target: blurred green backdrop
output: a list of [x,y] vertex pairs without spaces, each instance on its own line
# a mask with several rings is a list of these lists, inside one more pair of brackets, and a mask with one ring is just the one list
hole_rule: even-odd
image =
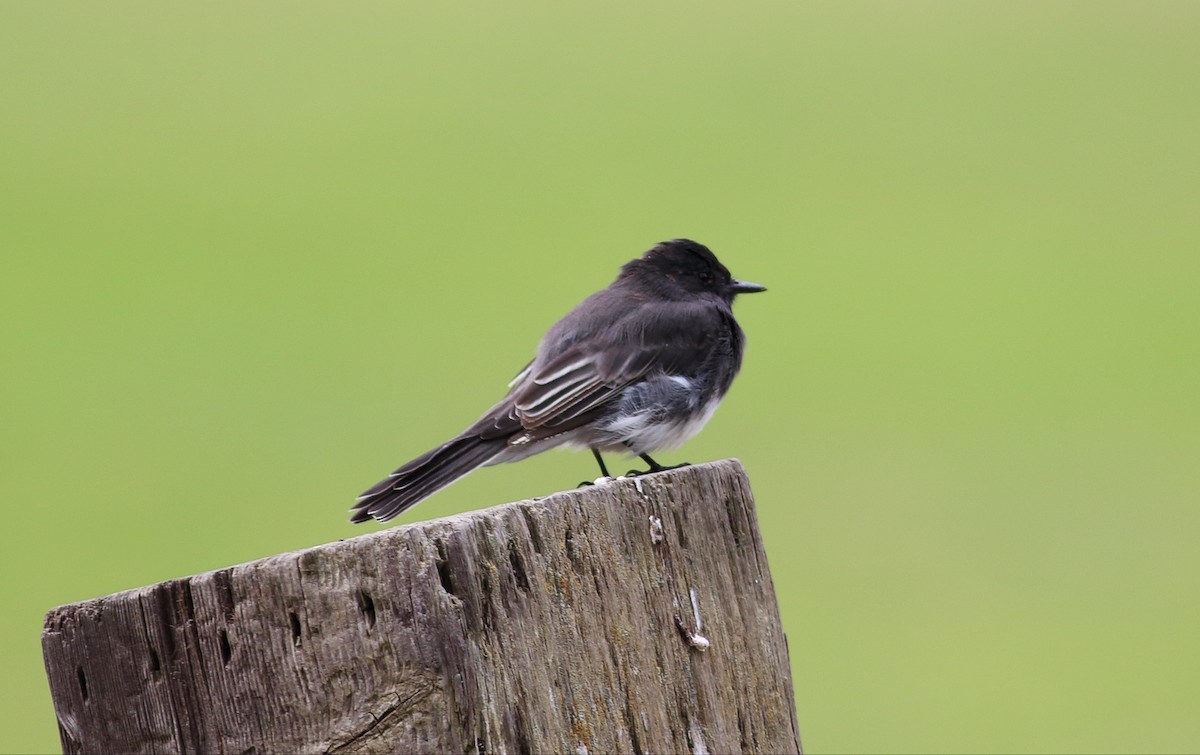
[[[738,306],[750,342],[743,375],[707,431],[668,461],[740,457],[751,472],[791,648],[801,729],[810,752],[1195,751],[1200,745],[1200,401],[1200,44],[1200,3],[1174,2],[493,4],[359,3],[9,3],[0,4],[0,207],[4,544],[0,629],[0,750],[25,753],[59,747],[38,645],[42,612],[55,605],[361,533],[344,521],[353,496],[395,466],[458,431],[496,398],[550,323],[656,240],[685,235],[711,245],[734,272],[771,288]],[[588,456],[559,453],[473,475],[406,516],[412,521],[568,488],[593,468]]]

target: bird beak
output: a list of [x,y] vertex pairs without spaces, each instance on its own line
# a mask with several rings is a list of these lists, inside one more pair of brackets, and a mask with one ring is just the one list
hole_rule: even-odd
[[767,291],[766,287],[755,283],[733,279],[726,287],[727,293],[734,294],[753,293]]

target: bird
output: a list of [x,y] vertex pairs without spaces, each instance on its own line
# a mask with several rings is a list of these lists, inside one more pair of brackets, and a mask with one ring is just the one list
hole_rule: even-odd
[[592,451],[603,478],[611,478],[601,453],[635,454],[650,466],[643,474],[667,470],[648,453],[677,448],[703,428],[727,393],[742,364],[745,337],[731,310],[736,295],[766,291],[765,286],[734,278],[708,247],[687,238],[662,242],[622,266],[614,282],[586,298],[546,331],[531,361],[511,380],[507,394],[463,432],[402,466],[356,498],[350,522],[388,521],[479,467],[518,461],[559,446]]

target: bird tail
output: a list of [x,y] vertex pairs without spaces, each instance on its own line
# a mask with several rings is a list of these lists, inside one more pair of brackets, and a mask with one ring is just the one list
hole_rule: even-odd
[[471,434],[457,437],[409,462],[359,496],[352,510],[351,522],[358,523],[374,518],[379,521],[388,521],[436,492],[488,462],[505,449],[507,443],[504,437],[487,439]]

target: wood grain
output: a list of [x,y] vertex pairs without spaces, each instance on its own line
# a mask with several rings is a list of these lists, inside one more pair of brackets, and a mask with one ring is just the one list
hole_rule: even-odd
[[725,460],[383,531],[54,609],[46,616],[43,649],[65,753],[368,753],[399,752],[524,753],[799,752],[800,746],[786,644],[747,477],[737,460]]

